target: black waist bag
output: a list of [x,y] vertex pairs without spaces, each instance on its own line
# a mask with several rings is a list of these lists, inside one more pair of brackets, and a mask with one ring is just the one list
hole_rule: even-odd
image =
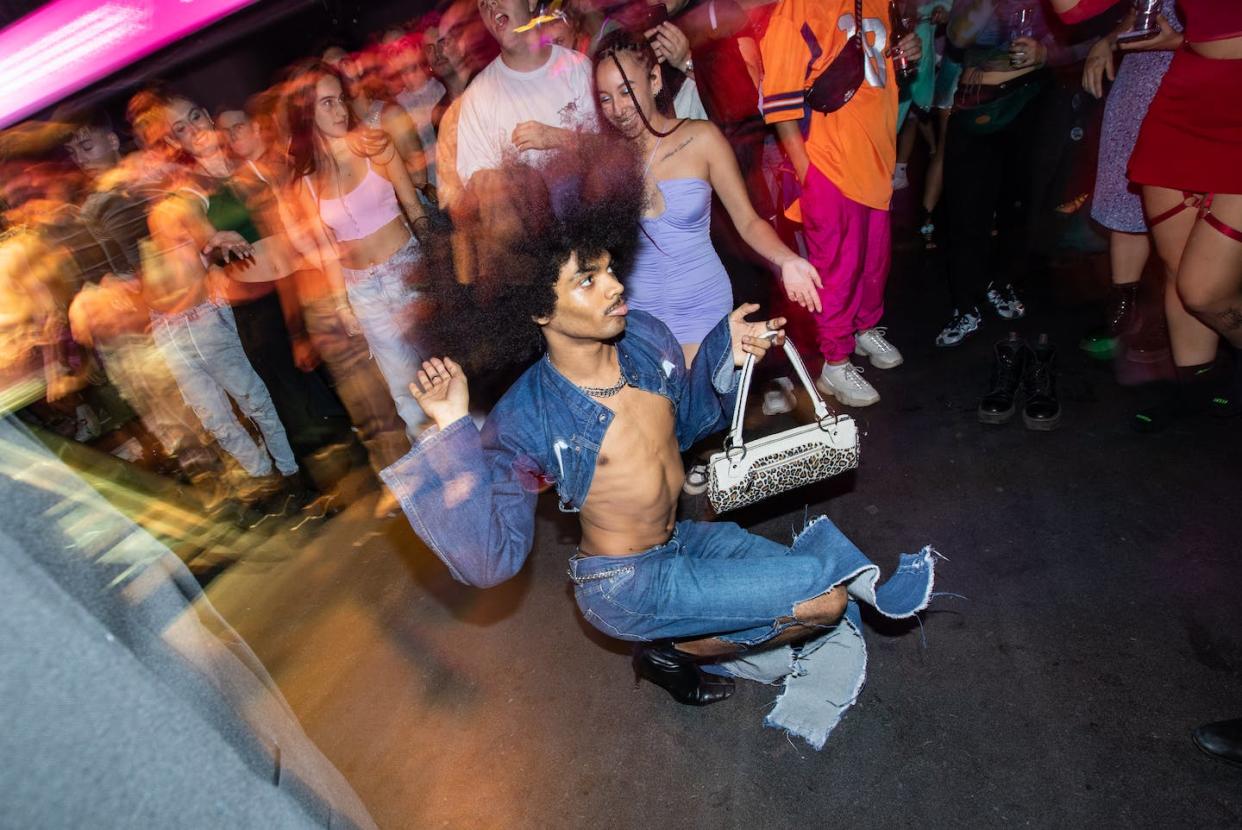
[[865,79],[865,58],[862,40],[864,36],[861,15],[862,0],[856,0],[854,17],[855,31],[832,62],[812,83],[805,96],[806,104],[812,109],[822,113],[833,113],[850,101]]

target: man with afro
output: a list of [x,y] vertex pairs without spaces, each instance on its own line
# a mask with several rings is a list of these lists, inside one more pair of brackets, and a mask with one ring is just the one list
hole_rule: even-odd
[[[635,670],[684,704],[705,705],[728,698],[734,680],[712,665],[745,650],[796,642],[839,624],[849,601],[841,551],[867,562],[827,519],[816,520],[789,548],[730,523],[678,521],[676,511],[684,475],[681,451],[724,427],[737,391],[738,367],[784,341],[784,318],[747,322],[754,305],[740,305],[710,332],[690,367],[669,328],[647,313],[627,309],[621,273],[637,234],[642,206],[641,175],[595,147],[555,158],[558,185],[541,190],[548,177],[519,166],[503,171],[510,183],[503,189],[521,212],[523,230],[490,247],[508,251],[489,282],[473,285],[474,312],[456,306],[450,326],[471,339],[448,348],[461,358],[435,357],[423,363],[412,391],[435,426],[421,436],[409,454],[382,472],[418,535],[462,583],[492,587],[517,574],[533,546],[537,492],[545,481],[553,484],[562,510],[579,513],[581,540],[569,568],[578,606],[590,624],[612,637],[636,642]],[[493,368],[505,358],[532,361],[491,412],[480,432],[469,416],[470,395],[463,365]]]

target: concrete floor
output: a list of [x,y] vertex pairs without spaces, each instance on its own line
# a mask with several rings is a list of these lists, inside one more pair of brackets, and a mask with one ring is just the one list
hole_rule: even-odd
[[330,521],[312,541],[233,566],[209,585],[209,597],[261,656],[313,738],[348,777],[383,828],[506,828],[1235,827],[1242,824],[1242,771],[1200,754],[1189,731],[1203,721],[1242,716],[1242,551],[1238,547],[1242,446],[1239,421],[1189,420],[1156,437],[1131,433],[1126,419],[1144,392],[1116,385],[1109,365],[1090,362],[1074,348],[1091,315],[1070,300],[1033,297],[1025,334],[1048,329],[1061,349],[1062,428],[1051,434],[977,424],[974,409],[989,368],[991,343],[1006,331],[994,318],[963,347],[942,352],[930,344],[942,320],[942,290],[922,267],[899,262],[890,289],[890,337],[907,355],[904,367],[867,373],[884,397],[879,405],[856,412],[866,429],[861,467],[854,475],[762,504],[731,518],[771,538],[786,539],[808,514],[826,513],[887,571],[900,553],[931,543],[944,554],[936,589],[963,596],[939,598],[917,626],[868,630],[870,662],[866,688],[821,753],[761,725],[776,689],[742,683],[733,699],[703,710],[680,707],[653,685],[634,686],[626,648],[589,630],[574,608],[564,571],[576,532],[545,498],[530,563],[511,583],[485,592],[459,586],[401,520],[374,522],[367,498]]

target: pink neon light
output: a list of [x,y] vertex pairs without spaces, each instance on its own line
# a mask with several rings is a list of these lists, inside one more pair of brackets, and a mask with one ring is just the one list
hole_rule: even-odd
[[255,1],[253,0],[57,0],[0,31],[0,127],[8,126],[127,65]]

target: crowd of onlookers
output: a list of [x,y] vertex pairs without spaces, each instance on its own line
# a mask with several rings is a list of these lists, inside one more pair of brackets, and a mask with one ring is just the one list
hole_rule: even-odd
[[[1196,95],[1229,95],[1228,20],[1203,39],[1225,50],[1207,55],[1186,46],[1178,11],[1168,2],[1141,38],[1130,4],[1070,0],[457,0],[375,34],[366,44],[333,43],[278,73],[274,83],[245,101],[196,101],[178,86],[157,84],[137,91],[115,111],[75,109],[70,102],[48,123],[21,126],[24,149],[2,162],[3,236],[0,236],[0,376],[16,395],[24,380],[43,384],[24,416],[80,442],[99,439],[102,419],[124,424],[108,448],[121,455],[194,483],[206,509],[245,512],[246,505],[288,512],[313,508],[322,482],[312,480],[306,465],[326,449],[361,445],[376,472],[404,454],[426,425],[409,388],[433,334],[454,312],[452,296],[485,303],[490,287],[505,280],[506,246],[522,235],[527,195],[508,171],[525,164],[554,196],[564,188],[551,162],[602,134],[627,150],[597,163],[642,180],[646,207],[623,275],[630,304],[665,321],[691,361],[704,335],[731,307],[757,300],[791,317],[824,362],[815,384],[848,407],[879,402],[884,382],[864,375],[861,358],[883,371],[904,359],[881,324],[893,245],[893,193],[918,185],[917,244],[943,255],[949,277],[938,346],[950,348],[976,334],[989,316],[1015,321],[1027,314],[1023,297],[1055,228],[1087,210],[1107,233],[1113,287],[1105,327],[1084,341],[1084,349],[1123,349],[1134,360],[1170,352],[1181,380],[1136,421],[1138,429],[1159,429],[1172,419],[1209,410],[1232,411],[1230,362],[1217,354],[1222,339],[1235,350],[1242,339],[1236,115],[1219,113],[1205,144],[1187,150],[1151,132],[1180,122]],[[998,344],[991,386],[978,414],[985,423],[1008,420],[1024,393],[1026,425],[1051,430],[1059,423],[1054,348],[1010,337]],[[1138,286],[1154,246],[1165,269],[1164,316],[1140,314]],[[787,377],[770,376],[763,396],[763,413],[789,412],[795,405]],[[1108,98],[1099,131],[1082,115],[1084,95]],[[1099,135],[1093,194],[1076,189]],[[1187,4],[1188,26],[1212,16],[1210,0]],[[686,489],[702,491],[707,476],[693,461]],[[1215,159],[1217,173],[1203,180],[1198,169]]]

